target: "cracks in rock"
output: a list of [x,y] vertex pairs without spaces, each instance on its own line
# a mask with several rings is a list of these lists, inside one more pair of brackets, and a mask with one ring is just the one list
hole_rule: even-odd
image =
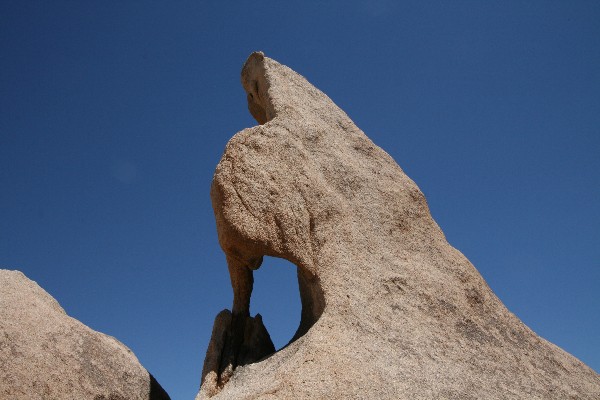
[[232,188],[245,210],[257,220],[260,221],[260,217],[254,213],[254,212],[244,200],[242,196],[240,194],[235,184],[230,185]]

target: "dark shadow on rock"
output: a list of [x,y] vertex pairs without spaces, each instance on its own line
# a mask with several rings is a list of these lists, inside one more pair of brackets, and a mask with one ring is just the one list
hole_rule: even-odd
[[170,396],[167,393],[156,380],[152,375],[153,374],[149,374],[150,382],[150,387],[149,400],[170,400]]
[[236,367],[257,362],[275,353],[275,348],[268,332],[262,321],[262,317],[258,314],[254,317],[242,315],[235,316],[227,309],[220,312],[215,319],[213,330],[205,358],[201,380],[202,384],[202,389],[210,397],[217,393],[228,381]]

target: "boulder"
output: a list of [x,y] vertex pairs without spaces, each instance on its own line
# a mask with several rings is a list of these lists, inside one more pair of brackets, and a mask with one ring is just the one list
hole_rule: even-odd
[[68,316],[56,300],[34,282],[18,271],[0,270],[0,398],[13,400],[56,399],[127,400],[168,400],[169,396],[139,362],[131,350],[114,338],[95,331],[75,319]]
[[[225,253],[234,294],[232,313],[224,312],[217,319],[206,358],[202,386],[197,399],[344,399],[355,398],[408,399],[600,399],[600,378],[593,370],[569,354],[535,334],[502,304],[467,258],[449,244],[431,216],[423,193],[384,150],[375,145],[330,99],[295,72],[260,53],[252,53],[241,70],[250,112],[260,125],[238,132],[228,143],[214,175],[211,192],[220,245]],[[270,355],[261,351],[255,363],[241,361],[248,352],[247,329],[253,281],[252,275],[264,256],[284,258],[297,266],[302,311],[298,330],[289,345]],[[265,340],[256,340],[257,345],[264,349]]]

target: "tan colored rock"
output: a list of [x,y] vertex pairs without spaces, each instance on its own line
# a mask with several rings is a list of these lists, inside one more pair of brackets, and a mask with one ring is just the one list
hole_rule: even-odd
[[[250,112],[261,125],[240,131],[230,140],[215,173],[211,193],[221,247],[226,254],[234,293],[233,316],[224,322],[238,339],[228,342],[213,337],[207,357],[203,385],[214,390],[200,392],[197,398],[235,399],[600,399],[600,379],[598,374],[571,355],[536,335],[502,304],[469,261],[448,243],[432,217],[422,192],[385,151],[373,144],[327,96],[308,83],[301,75],[256,52],[245,62],[241,80],[247,93]],[[253,270],[259,267],[263,255],[285,258],[297,265],[303,311],[300,326],[292,344],[261,361],[243,366],[236,365],[235,357],[225,366],[209,361],[227,353],[239,351],[244,322],[248,316]],[[218,385],[219,374],[228,375],[233,374],[225,385]]]
[[243,335],[239,336],[240,343],[233,344],[236,327],[232,323],[232,313],[228,310],[223,310],[216,317],[202,372],[202,382],[206,382],[201,388],[202,397],[211,397],[218,393],[231,377],[234,371],[234,367],[254,363],[275,352],[275,348],[266,329],[263,324],[260,314],[253,318],[248,316],[243,319]]
[[92,330],[80,322],[68,316],[55,299],[34,282],[18,271],[0,270],[0,398],[13,400],[60,399],[121,400],[168,400],[169,397],[149,373],[143,368],[130,350],[114,338]]

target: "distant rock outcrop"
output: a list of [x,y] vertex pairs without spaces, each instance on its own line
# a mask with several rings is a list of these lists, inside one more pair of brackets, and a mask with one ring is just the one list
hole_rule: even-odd
[[169,397],[149,373],[143,368],[130,350],[114,338],[95,331],[67,315],[56,300],[35,283],[18,271],[0,270],[0,398],[15,400],[51,399],[128,400],[168,400]]
[[[202,386],[197,398],[232,399],[351,399],[600,399],[600,379],[597,373],[572,356],[538,336],[504,307],[469,261],[449,244],[431,216],[422,192],[385,151],[378,147],[326,96],[294,71],[256,52],[245,62],[241,81],[247,93],[249,110],[260,125],[240,131],[230,140],[215,173],[211,193],[221,247],[226,255],[234,293],[233,313],[222,312],[217,319],[205,363]],[[300,326],[290,345],[269,356],[267,332],[248,315],[254,270],[260,266],[263,255],[285,258],[297,265],[302,311]],[[249,363],[246,357],[254,342],[261,350],[253,355],[261,362]],[[249,332],[262,332],[255,341],[249,340]]]

